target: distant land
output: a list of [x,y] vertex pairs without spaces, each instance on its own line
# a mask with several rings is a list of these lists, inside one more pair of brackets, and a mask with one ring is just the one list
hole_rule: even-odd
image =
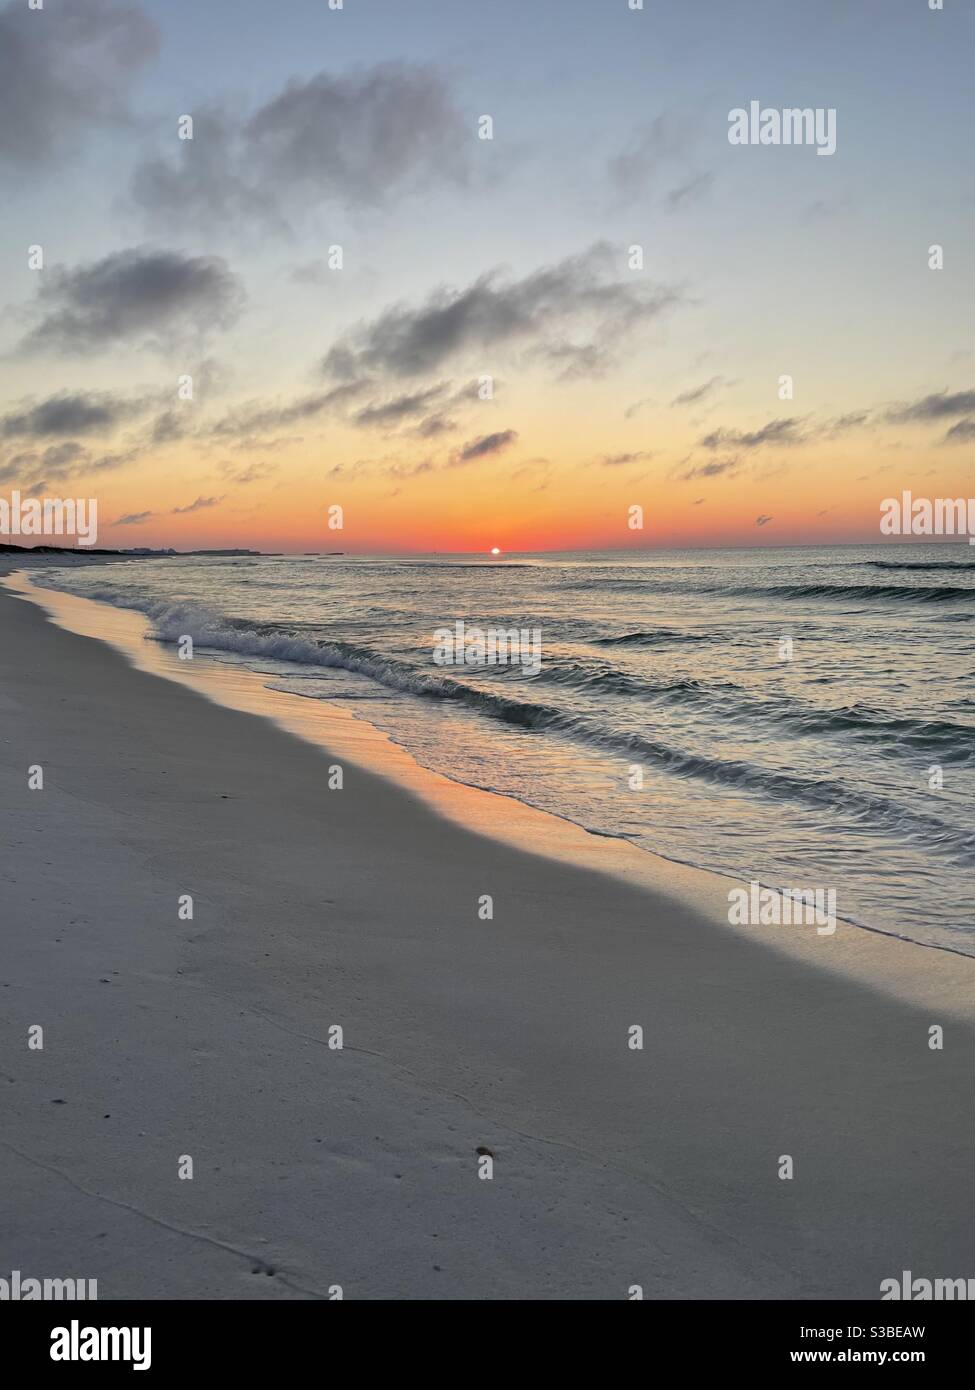
[[0,545],[0,553],[47,554],[71,554],[134,557],[142,558],[203,555],[233,557],[245,556],[260,557],[268,553],[247,549],[208,549],[184,551],[178,551],[172,548],[164,549],[139,548],[123,549],[104,549],[84,547],[63,547],[44,545],[25,547],[5,543]]

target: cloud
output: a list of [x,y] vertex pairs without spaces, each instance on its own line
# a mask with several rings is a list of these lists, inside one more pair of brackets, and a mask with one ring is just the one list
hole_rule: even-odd
[[49,446],[41,452],[28,451],[16,455],[0,468],[0,482],[14,481],[36,494],[47,492],[53,484],[115,470],[133,462],[140,456],[135,449],[120,453],[95,456],[76,441],[66,441],[62,444]]
[[[588,370],[606,365],[621,340],[680,300],[675,289],[650,286],[638,277],[618,278],[614,272],[619,259],[604,242],[580,254],[513,280],[497,269],[484,275],[464,290],[438,288],[418,309],[392,305],[371,322],[356,327],[333,346],[322,363],[324,371],[333,378],[353,380],[378,372],[393,377],[407,377],[440,369],[449,359],[508,346],[522,346],[557,363],[569,362],[569,370]],[[585,334],[581,343],[572,335]]]
[[948,430],[944,438],[944,443],[964,443],[975,439],[975,419],[964,419],[959,421]]
[[367,405],[354,414],[354,423],[363,426],[386,425],[398,423],[413,416],[426,414],[434,403],[442,397],[444,388],[441,384],[426,389],[403,395],[384,401]]
[[237,319],[244,297],[241,284],[222,258],[213,256],[188,256],[178,252],[131,248],[70,270],[45,270],[35,304],[39,321],[21,342],[21,350],[74,354],[87,353],[119,343],[183,333],[202,333],[214,326],[227,327]]
[[515,481],[523,477],[531,477],[539,473],[548,473],[553,466],[550,460],[544,457],[537,457],[521,463],[509,473],[510,480]]
[[851,412],[826,422],[823,428],[824,434],[834,436],[865,425],[870,419],[868,412]]
[[177,411],[171,410],[159,415],[152,426],[150,437],[152,444],[166,444],[182,438],[186,433],[184,423]]
[[330,271],[326,261],[321,258],[295,265],[288,273],[288,278],[292,283],[301,284],[307,284],[319,286],[326,283],[330,274],[335,273]]
[[720,461],[714,460],[692,467],[681,473],[677,474],[678,480],[687,481],[702,478],[718,476],[725,474],[733,475],[740,467],[740,461],[736,456]]
[[661,113],[634,133],[620,153],[608,162],[610,181],[621,195],[630,197],[646,191],[663,164],[684,155],[690,142],[686,128],[669,113]]
[[714,181],[713,173],[702,172],[694,175],[682,184],[674,188],[667,196],[667,202],[671,210],[676,210],[700,199],[707,193]]
[[68,0],[50,11],[29,10],[26,0],[11,0],[0,12],[0,165],[8,165],[24,176],[63,162],[79,148],[85,135],[94,128],[116,126],[129,118],[125,98],[140,68],[156,56],[161,40],[156,26],[138,5],[117,0]]
[[604,374],[613,366],[614,358],[608,346],[591,343],[579,344],[565,342],[543,345],[533,351],[532,355],[560,368],[559,379],[567,381],[595,378]]
[[653,398],[648,397],[644,397],[628,406],[624,412],[625,418],[632,418],[645,406],[654,404]]
[[458,108],[445,75],[432,65],[391,61],[339,75],[322,72],[307,79],[292,79],[277,95],[251,113],[211,108],[194,117],[194,139],[181,141],[176,159],[153,158],[138,168],[132,184],[133,197],[155,226],[164,220],[184,225],[188,220],[209,228],[249,221],[284,227],[293,208],[308,209],[329,199],[344,206],[375,208],[399,196],[441,185],[464,185],[474,137]]
[[187,505],[174,507],[169,514],[174,515],[179,515],[193,513],[202,510],[212,508],[217,506],[224,500],[223,496],[219,497],[204,497],[200,496],[193,502]]
[[506,448],[517,440],[518,436],[516,431],[509,429],[504,431],[496,432],[469,441],[460,451],[456,461],[460,463],[464,463],[495,454]]
[[410,478],[434,471],[433,462],[429,459],[424,459],[413,464],[395,463],[379,471],[387,476],[395,478]]
[[928,395],[910,404],[892,408],[887,413],[887,419],[894,422],[942,420],[954,416],[975,413],[975,390],[967,390],[950,394],[946,391]]
[[[173,517],[180,517],[192,512],[203,512],[209,507],[216,507],[225,499],[221,498],[199,498],[184,507],[173,507],[166,515]],[[109,525],[143,525],[154,517],[160,516],[160,512],[129,512],[127,516],[119,517],[114,521],[110,521]]]
[[319,417],[343,406],[368,388],[368,382],[349,382],[327,390],[307,394],[287,404],[266,405],[252,401],[234,408],[211,427],[210,434],[217,438],[238,438],[252,441],[279,429],[294,426]]
[[59,444],[49,446],[41,452],[27,451],[13,456],[0,470],[0,482],[17,480],[25,482],[31,488],[36,489],[38,482],[61,481],[83,470],[82,466],[89,458],[87,450],[77,440],[67,440]]
[[690,389],[676,396],[671,403],[671,407],[696,404],[702,401],[723,383],[724,378],[720,376],[714,376],[710,380],[695,388]]
[[728,447],[742,448],[750,450],[769,444],[792,446],[804,442],[804,438],[799,432],[800,420],[793,418],[782,418],[770,422],[756,431],[743,432],[738,430],[721,428],[702,438],[700,442],[702,447],[712,450]]
[[415,432],[420,438],[435,438],[441,435],[454,432],[458,427],[455,421],[441,414],[436,414],[428,417],[419,424]]
[[131,197],[152,228],[163,226],[179,231],[191,223],[209,233],[252,224],[277,233],[287,229],[283,218],[271,195],[259,185],[253,165],[241,149],[239,122],[232,112],[211,107],[194,113],[193,139],[180,141],[175,162],[155,156],[136,167],[131,184]]
[[230,463],[224,463],[219,466],[221,472],[229,481],[241,485],[246,485],[265,480],[274,474],[278,470],[278,465],[265,462],[248,464],[242,468]]
[[772,516],[763,514],[758,516],[755,521],[756,526],[761,527],[765,525],[774,519]]
[[636,451],[617,454],[603,457],[600,461],[602,467],[617,467],[651,458],[653,454],[649,451]]
[[125,400],[106,393],[88,392],[64,392],[35,403],[30,399],[20,403],[19,407],[0,418],[0,437],[23,437],[39,439],[48,437],[109,432],[121,422],[147,409],[146,400]]

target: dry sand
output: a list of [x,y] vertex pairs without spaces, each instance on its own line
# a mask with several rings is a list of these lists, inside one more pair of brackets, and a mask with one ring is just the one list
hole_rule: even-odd
[[[176,683],[139,668],[110,646],[53,626],[35,604],[0,589],[0,1184],[0,1275],[97,1278],[100,1298],[326,1298],[339,1285],[347,1298],[625,1298],[634,1284],[649,1298],[877,1298],[884,1277],[975,1275],[971,1188],[974,961],[845,928],[827,943],[733,931],[716,917],[721,881],[657,861],[657,883],[637,881],[617,846],[501,799],[465,790],[453,814],[403,775],[391,746],[381,774],[317,747],[255,714],[216,704],[201,660]],[[328,790],[328,766],[343,761],[344,790]],[[28,791],[27,768],[43,765],[44,791]],[[478,1177],[479,1148],[494,1156],[493,1178]],[[194,895],[194,920],[178,920],[178,898]],[[929,1049],[928,1028],[944,1024],[944,1050]],[[30,1026],[44,1027],[43,1051],[27,1048]],[[478,918],[480,895],[494,897],[493,921]],[[780,1155],[793,1156],[795,1178],[778,1178]],[[643,1026],[643,1051],[628,1048],[630,1026]],[[177,1176],[182,1155],[193,1157],[192,1181]],[[318,703],[277,696],[279,711]],[[345,1032],[341,1051],[328,1046],[335,1024]],[[504,823],[507,841],[477,831]]]

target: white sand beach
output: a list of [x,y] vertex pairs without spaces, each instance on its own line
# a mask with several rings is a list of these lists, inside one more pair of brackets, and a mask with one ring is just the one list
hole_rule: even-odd
[[[624,1299],[639,1285],[645,1298],[878,1299],[881,1281],[908,1269],[932,1278],[972,1274],[971,1177],[975,961],[845,926],[827,941],[791,928],[734,930],[720,919],[727,881],[654,859],[520,805],[435,778],[366,726],[293,696],[269,697],[253,675],[173,660],[146,644],[139,668],[111,644],[53,625],[37,603],[0,586],[0,1082],[4,1103],[0,1172],[10,1217],[0,1238],[0,1273],[97,1279],[99,1298],[344,1298]],[[44,594],[90,623],[132,647],[142,618]],[[343,789],[329,789],[329,766],[342,763]],[[929,1027],[944,1026],[944,1049],[929,1048]],[[43,767],[43,790],[28,789],[30,767]],[[193,895],[192,921],[177,914],[183,894]],[[28,1048],[29,1029],[41,1025],[43,1050]],[[493,898],[493,919],[478,916],[482,895]],[[192,1181],[178,1176],[184,1155],[193,1158]],[[633,1026],[643,1028],[643,1049],[628,1046]],[[793,1159],[794,1177],[779,1178],[782,1156]]]

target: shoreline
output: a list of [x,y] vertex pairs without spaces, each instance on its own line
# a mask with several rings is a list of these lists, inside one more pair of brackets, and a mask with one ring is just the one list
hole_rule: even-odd
[[919,966],[916,950],[971,962],[975,987],[975,956],[944,944],[927,942],[841,917],[829,941],[817,940],[814,927],[735,925],[729,921],[729,889],[749,886],[748,881],[702,866],[674,859],[631,843],[627,838],[599,832],[513,796],[475,786],[420,764],[411,752],[365,718],[326,701],[279,690],[267,684],[273,677],[198,653],[190,662],[180,661],[168,647],[151,638],[152,622],[142,612],[31,584],[27,568],[0,571],[0,588],[20,595],[43,610],[58,627],[109,645],[137,669],[186,686],[223,707],[257,715],[327,754],[333,752],[423,800],[433,811],[458,825],[516,849],[526,846],[554,861],[580,865],[674,899],[704,916],[719,929],[735,932],[804,963],[837,972],[914,1005],[936,1006],[975,1025],[975,989],[959,988],[951,964]]
[[[326,1297],[337,1283],[349,1298],[624,1298],[634,1283],[650,1298],[878,1298],[880,1282],[906,1268],[949,1274],[971,1266],[970,1121],[961,1111],[975,1057],[975,1032],[957,1019],[975,976],[964,958],[852,928],[838,931],[814,963],[806,946],[714,920],[714,877],[661,859],[656,888],[621,865],[630,848],[500,797],[419,770],[402,786],[410,756],[353,716],[326,709],[268,716],[261,677],[229,668],[164,679],[107,644],[105,623],[129,641],[137,614],[101,607],[102,641],[52,625],[37,602],[0,591],[0,633],[9,659],[0,673],[5,905],[3,1071],[9,1118],[0,1151],[14,1218],[2,1259],[29,1275],[62,1273],[98,1279],[101,1297]],[[319,745],[345,766],[344,789],[328,791],[328,762],[287,724],[317,720]],[[929,1049],[927,1027],[948,1017],[944,1051]],[[26,768],[45,766],[44,792],[27,791]],[[211,682],[239,698],[254,709],[217,704]],[[44,1051],[27,1050],[27,1028],[45,1026]],[[479,1148],[495,1159],[492,1180],[478,1178]],[[181,894],[194,894],[194,920],[177,917]],[[178,1180],[177,1161],[191,1155],[194,1180]],[[782,1155],[794,1157],[795,1179],[778,1178]],[[493,919],[478,918],[481,895],[494,897]],[[147,663],[167,659],[153,643],[142,643]],[[644,1030],[642,1051],[627,1045],[634,1025]],[[368,770],[382,745],[383,772]]]

